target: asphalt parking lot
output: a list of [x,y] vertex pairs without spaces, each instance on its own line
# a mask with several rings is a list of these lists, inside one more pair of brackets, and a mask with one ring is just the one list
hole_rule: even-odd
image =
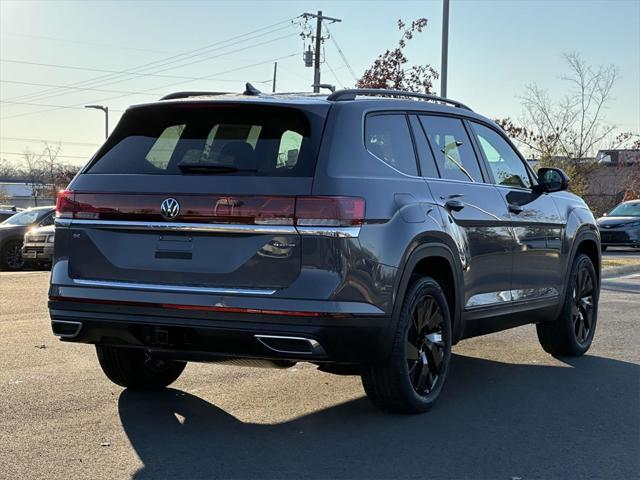
[[606,280],[600,304],[600,320],[594,344],[588,355],[577,359],[553,359],[540,348],[532,326],[465,341],[454,348],[455,355],[449,380],[439,404],[430,413],[419,416],[390,415],[375,410],[366,399],[358,378],[327,375],[304,363],[286,371],[197,364],[191,364],[172,388],[160,393],[129,393],[107,381],[100,370],[92,346],[61,344],[51,335],[46,308],[47,272],[0,273],[0,279],[0,478],[15,479],[46,478],[142,478],[463,478],[467,479],[638,478],[640,469],[640,276]]

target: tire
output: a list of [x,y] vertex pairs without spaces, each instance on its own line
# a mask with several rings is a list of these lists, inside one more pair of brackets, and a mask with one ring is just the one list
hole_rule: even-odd
[[4,270],[10,270],[14,271],[21,270],[24,266],[25,263],[22,254],[21,250],[23,242],[20,240],[11,240],[4,244],[0,252],[0,267]]
[[413,281],[404,299],[393,340],[392,350],[389,358],[383,363],[362,365],[361,373],[362,383],[368,397],[375,405],[387,411],[406,413],[421,413],[430,409],[435,403],[441,392],[447,377],[451,355],[451,321],[447,300],[440,286],[432,277],[421,277]]
[[591,345],[596,330],[599,294],[599,285],[597,276],[591,259],[586,254],[577,254],[573,262],[567,285],[563,307],[559,316],[555,321],[539,323],[536,328],[539,341],[544,350],[554,356],[580,356],[587,352]]
[[96,350],[98,359],[101,367],[106,376],[114,383],[123,387],[133,389],[159,389],[168,386],[178,378],[186,366],[186,362],[156,360],[150,357],[148,353],[142,350],[118,347],[97,345]]
[[608,246],[604,245],[601,245],[601,251],[603,252],[607,250]]

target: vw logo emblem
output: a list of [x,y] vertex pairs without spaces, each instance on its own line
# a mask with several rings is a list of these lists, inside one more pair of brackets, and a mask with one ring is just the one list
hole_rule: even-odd
[[173,219],[177,217],[180,211],[180,206],[177,200],[173,198],[167,198],[161,202],[160,211],[163,217],[167,219]]

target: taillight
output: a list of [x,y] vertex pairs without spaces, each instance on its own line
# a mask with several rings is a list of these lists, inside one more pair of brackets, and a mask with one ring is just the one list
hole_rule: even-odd
[[61,218],[73,218],[75,210],[74,193],[68,190],[61,190],[58,194],[56,204],[56,217]]
[[351,226],[360,225],[364,222],[365,204],[364,199],[356,197],[326,196],[312,196],[308,197],[297,197],[296,202],[296,225],[303,226]]
[[175,221],[187,223],[213,223],[259,225],[338,226],[359,226],[364,222],[365,200],[358,197],[332,196],[263,196],[181,195],[175,197],[179,204],[179,214],[174,218],[163,217],[160,206],[167,196],[154,194],[116,194],[75,192],[67,190],[59,192],[56,208],[56,215],[60,218],[105,220],[142,221]]

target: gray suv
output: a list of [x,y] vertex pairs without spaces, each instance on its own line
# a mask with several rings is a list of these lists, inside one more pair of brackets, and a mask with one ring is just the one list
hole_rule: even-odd
[[258,363],[284,368],[303,360],[329,373],[361,375],[365,391],[376,405],[392,411],[421,412],[432,406],[443,389],[451,358],[451,346],[463,339],[526,324],[535,324],[542,348],[554,355],[583,355],[591,345],[596,326],[600,279],[600,238],[594,217],[581,199],[565,191],[569,180],[561,170],[541,169],[536,176],[500,128],[457,101],[421,94],[382,90],[342,90],[327,96],[303,94],[265,95],[248,85],[244,95],[191,92],[174,93],[156,102],[129,107],[111,136],[58,199],[54,258],[48,299],[53,331],[63,341],[95,344],[101,368],[113,382],[128,388],[163,388],[177,379],[188,361]]

